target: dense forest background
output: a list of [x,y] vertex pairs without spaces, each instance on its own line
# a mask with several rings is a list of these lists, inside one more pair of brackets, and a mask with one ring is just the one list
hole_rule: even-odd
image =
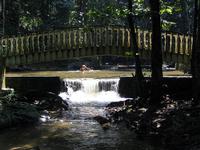
[[[104,26],[111,25],[128,26],[127,14],[129,13],[128,4],[127,0],[61,0],[33,0],[0,0],[0,12],[1,16],[0,27],[0,35],[9,35],[22,34],[32,32],[37,32],[47,30],[62,29],[68,27],[77,26],[81,27],[94,26]],[[193,26],[194,2],[190,0],[161,0],[161,10],[160,8],[162,30],[173,32],[177,32],[187,34],[191,34],[193,30]],[[150,5],[148,0],[133,0],[133,11],[135,23],[135,26],[140,28],[147,29],[151,29],[150,9]]]

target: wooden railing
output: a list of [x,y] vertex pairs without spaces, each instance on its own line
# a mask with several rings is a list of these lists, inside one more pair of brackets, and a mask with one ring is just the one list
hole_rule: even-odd
[[[0,52],[0,54],[7,58],[7,65],[19,64],[23,64],[38,63],[46,61],[51,61],[55,60],[72,58],[77,57],[81,57],[99,55],[121,55],[123,56],[131,54],[133,46],[131,41],[130,32],[129,28],[121,27],[98,27],[94,28],[75,28],[67,29],[60,31],[54,31],[43,33],[37,34],[33,34],[21,36],[8,38],[4,38],[0,41],[3,48]],[[193,40],[192,36],[172,33],[162,33],[162,49],[164,57],[168,57],[174,59],[178,59],[173,61],[178,61],[179,57],[185,59],[190,57],[192,49]],[[151,49],[152,41],[151,42],[152,32],[144,30],[136,29],[137,36],[138,46],[140,50],[141,56],[148,55]]]

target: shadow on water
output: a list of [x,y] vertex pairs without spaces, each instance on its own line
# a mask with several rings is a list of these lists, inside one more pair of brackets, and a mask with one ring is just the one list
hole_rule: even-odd
[[[63,114],[63,118],[59,120],[53,121],[44,122],[36,126],[28,127],[14,128],[5,130],[0,132],[0,150],[31,150],[31,147],[39,147],[39,150],[103,150],[155,150],[156,148],[149,145],[148,144],[138,140],[134,132],[129,130],[122,126],[117,126],[113,125],[107,130],[103,130],[100,124],[91,118],[99,115],[101,116],[105,116],[105,104],[106,99],[112,99],[111,95],[106,96],[105,91],[103,91],[104,99],[102,104],[99,100],[99,98],[96,102],[95,98],[97,98],[98,93],[102,95],[102,92],[95,90],[85,90],[84,85],[80,85],[83,87],[78,90],[85,91],[87,99],[89,94],[93,95],[93,99],[90,95],[89,98],[91,99],[89,102],[82,98],[84,96],[82,92],[79,98],[77,94],[81,91],[74,91],[72,90],[70,94],[66,92],[60,94],[62,95],[65,94],[66,98],[71,105],[71,109]],[[106,84],[106,86],[112,86],[113,83],[116,87],[117,85],[112,79],[112,84]],[[105,87],[111,91],[116,92],[116,88],[111,88]],[[76,93],[76,98],[80,99],[73,101],[74,100],[73,94]],[[91,85],[94,87],[98,89],[98,86]],[[78,85],[80,84],[74,83],[72,85]],[[119,96],[117,100],[122,100]],[[70,87],[72,83],[70,80]],[[71,100],[70,97],[73,97]],[[95,82],[91,82],[92,84]],[[97,92],[94,94],[93,92]]]

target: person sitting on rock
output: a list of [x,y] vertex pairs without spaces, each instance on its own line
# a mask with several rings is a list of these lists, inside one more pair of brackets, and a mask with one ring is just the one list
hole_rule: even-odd
[[80,67],[80,71],[87,71],[92,70],[90,68],[85,65],[83,65]]

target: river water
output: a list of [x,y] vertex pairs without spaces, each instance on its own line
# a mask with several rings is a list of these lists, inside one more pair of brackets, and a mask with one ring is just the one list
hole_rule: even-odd
[[70,106],[70,110],[66,112],[63,112],[63,117],[58,119],[49,120],[44,118],[41,119],[43,122],[39,125],[31,127],[14,128],[0,132],[0,150],[21,150],[32,147],[36,147],[42,150],[111,150],[154,150],[155,148],[137,139],[133,131],[131,131],[122,126],[111,125],[111,126],[108,130],[104,130],[99,123],[91,118],[97,116],[106,116],[105,106],[111,102],[118,101],[122,101],[126,99],[122,98],[118,95],[118,87],[119,79],[64,79],[63,81],[65,85],[61,94],[60,92],[60,96],[68,102]]

